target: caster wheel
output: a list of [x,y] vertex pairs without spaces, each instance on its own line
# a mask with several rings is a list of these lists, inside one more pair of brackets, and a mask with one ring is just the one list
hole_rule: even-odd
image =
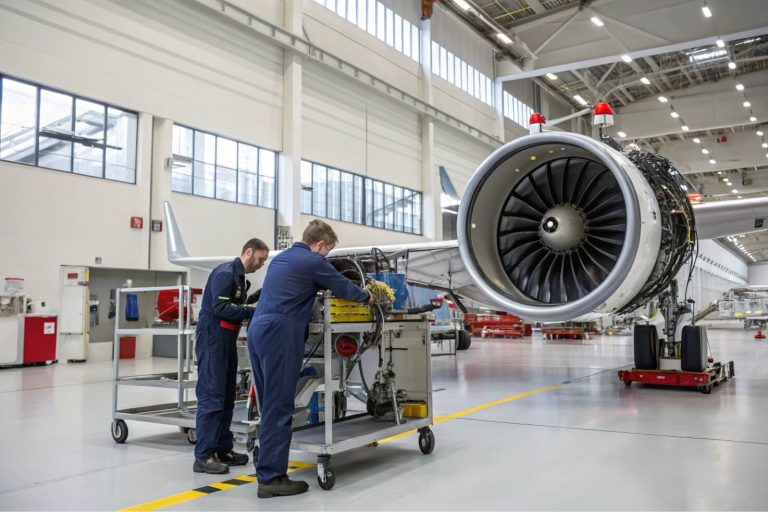
[[113,439],[116,443],[121,444],[125,442],[128,436],[128,430],[127,425],[124,420],[118,419],[113,422],[111,428],[111,434]]
[[196,444],[197,440],[196,433],[195,429],[189,428],[186,433],[187,435],[187,441],[191,444]]
[[630,385],[631,387],[632,382],[633,381],[624,381],[625,386],[629,387]]
[[258,464],[259,454],[259,447],[258,445],[254,445],[252,452],[252,457],[254,468],[256,468]]
[[711,385],[707,385],[699,388],[699,391],[704,394],[710,394],[711,392]]
[[345,417],[347,412],[347,399],[343,392],[334,392],[334,419],[340,419]]
[[330,490],[334,487],[335,483],[335,475],[332,470],[328,468],[324,470],[324,478],[318,475],[318,483],[320,487],[324,490]]
[[248,452],[254,451],[255,447],[256,447],[254,439],[249,437],[246,441],[245,445]]
[[427,427],[419,430],[419,447],[423,454],[427,455],[432,453],[434,449],[435,445],[435,440],[433,432]]
[[185,434],[187,433],[189,429],[188,427],[184,427],[180,426],[179,429],[180,432]]

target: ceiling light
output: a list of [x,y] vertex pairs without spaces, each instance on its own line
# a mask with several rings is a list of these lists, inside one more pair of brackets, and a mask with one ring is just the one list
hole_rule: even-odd
[[742,199],[743,196],[739,195],[738,198],[738,199]]
[[658,99],[661,103],[665,103],[669,101],[668,100],[665,96],[659,96]]
[[596,16],[594,16],[589,20],[598,27],[600,27],[604,26],[604,22],[599,18]]
[[712,12],[710,8],[706,5],[705,4],[702,8],[702,12],[705,17],[708,18],[712,17]]
[[721,39],[717,39],[716,41],[716,45],[720,48],[726,47],[725,46],[725,42]]
[[626,133],[622,131],[618,131],[617,134],[618,136],[623,138],[627,137],[627,135]]
[[743,107],[747,108],[751,107],[751,103],[747,100],[745,100],[742,105],[743,105]]
[[497,33],[496,35],[500,41],[501,39],[501,41],[506,44],[510,44],[513,42],[512,41],[506,34],[502,33]]
[[468,4],[466,0],[454,0],[454,2],[457,6],[466,11],[470,9],[471,8],[470,4]]
[[701,142],[701,140],[697,137],[696,137],[692,139],[693,142],[697,144],[700,144]]
[[685,191],[689,190],[687,189],[689,188],[685,185],[681,185],[680,188]]
[[737,189],[733,189],[730,191],[734,194],[737,194],[738,192],[738,190]]
[[764,132],[760,130],[755,131],[756,135],[762,137],[764,134]]
[[709,162],[711,164],[716,164],[716,160],[712,159],[710,159]]
[[729,69],[736,69],[736,63],[732,61],[731,60],[728,64]]
[[763,142],[762,144],[762,148],[768,148],[768,142]]
[[650,85],[651,82],[650,81],[647,77],[642,77],[640,80],[643,84],[648,85]]
[[628,63],[632,61],[632,59],[629,55],[625,54],[621,56],[621,58],[624,62]]
[[582,105],[587,105],[587,101],[583,99],[580,95],[576,94],[578,95],[574,95],[573,98],[575,100]]
[[681,127],[683,131],[688,131],[689,129],[690,128],[686,125],[682,125]]
[[670,113],[671,117],[675,118],[679,118],[679,114],[677,112],[673,111]]
[[548,73],[547,72],[546,77],[553,81],[558,79],[557,75],[556,75],[552,73]]
[[710,154],[709,153],[708,149],[704,148],[701,151],[702,153],[706,155],[706,154]]
[[740,83],[735,86],[738,91],[743,91],[744,89],[744,85]]
[[750,116],[750,119],[749,117],[750,122],[754,122],[753,123],[757,121],[757,118],[754,116]]
[[723,173],[723,171],[717,171],[718,176],[719,175],[722,175]]

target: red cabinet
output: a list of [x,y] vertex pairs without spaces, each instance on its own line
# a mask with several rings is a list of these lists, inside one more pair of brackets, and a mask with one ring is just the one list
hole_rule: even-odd
[[42,363],[56,360],[56,352],[58,325],[58,320],[57,316],[31,315],[24,316],[24,336],[23,363],[27,364]]

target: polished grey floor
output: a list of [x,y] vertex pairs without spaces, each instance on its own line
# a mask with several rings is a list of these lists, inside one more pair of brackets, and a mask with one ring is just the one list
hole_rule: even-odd
[[[310,493],[295,497],[258,501],[253,483],[175,505],[170,509],[264,510],[375,509],[426,510],[499,509],[766,510],[768,501],[768,342],[753,340],[751,330],[711,330],[709,343],[720,360],[735,360],[737,377],[707,395],[690,390],[625,386],[616,379],[616,369],[632,363],[629,337],[607,337],[586,343],[547,343],[542,341],[476,340],[469,351],[433,360],[436,415],[446,415],[554,384],[565,383],[562,387],[450,419],[435,426],[436,450],[431,456],[422,456],[412,435],[372,448],[361,449],[335,457],[336,487],[330,492],[319,490],[312,469],[295,474],[311,481]],[[3,450],[0,459],[0,509],[116,509],[139,504],[230,478],[193,474],[191,445],[172,427],[130,422],[129,442],[117,446],[110,437],[111,367],[109,363],[0,370],[0,436]],[[174,362],[159,359],[134,362],[136,373],[171,369]],[[156,401],[158,390],[132,389],[124,405]],[[313,458],[294,452],[291,459],[314,462]],[[229,476],[253,472],[250,465]]]

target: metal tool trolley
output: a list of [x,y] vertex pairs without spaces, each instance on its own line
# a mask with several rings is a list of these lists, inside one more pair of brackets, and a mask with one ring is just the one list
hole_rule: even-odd
[[[116,316],[113,360],[114,370],[111,434],[115,442],[124,443],[128,436],[127,420],[177,426],[191,444],[196,442],[195,422],[196,408],[196,400],[189,400],[189,390],[194,388],[196,384],[193,354],[194,354],[192,339],[195,329],[192,323],[192,299],[193,289],[187,285],[175,287],[151,287],[118,289],[116,296]],[[173,372],[126,376],[121,374],[119,357],[121,336],[175,335],[177,339],[177,369]],[[138,328],[125,327],[121,305],[127,294],[156,294],[165,291],[177,291],[179,316],[178,321],[161,326]],[[119,409],[119,390],[124,386],[140,386],[176,390],[176,401],[123,409]],[[231,429],[236,436],[251,439],[256,436],[256,426],[247,420],[246,401],[241,400],[236,403]]]
[[[320,369],[319,376],[324,402],[325,420],[316,424],[306,424],[294,428],[291,449],[317,455],[318,482],[321,488],[329,490],[335,486],[335,474],[331,467],[331,456],[353,449],[377,444],[381,440],[413,430],[418,430],[418,446],[424,454],[431,454],[435,445],[434,435],[430,427],[433,423],[430,322],[427,315],[382,315],[378,322],[332,322],[330,299],[324,299],[323,322],[312,324],[311,331],[322,332],[323,356],[310,364]],[[378,347],[372,347],[365,353],[345,354],[344,345],[353,337],[359,340],[375,331],[382,333]],[[367,411],[346,416],[346,395],[357,397],[365,404]],[[360,382],[355,383],[349,374],[360,363]],[[376,377],[369,387],[363,374],[376,370]],[[253,452],[255,463],[258,458],[258,445]]]

